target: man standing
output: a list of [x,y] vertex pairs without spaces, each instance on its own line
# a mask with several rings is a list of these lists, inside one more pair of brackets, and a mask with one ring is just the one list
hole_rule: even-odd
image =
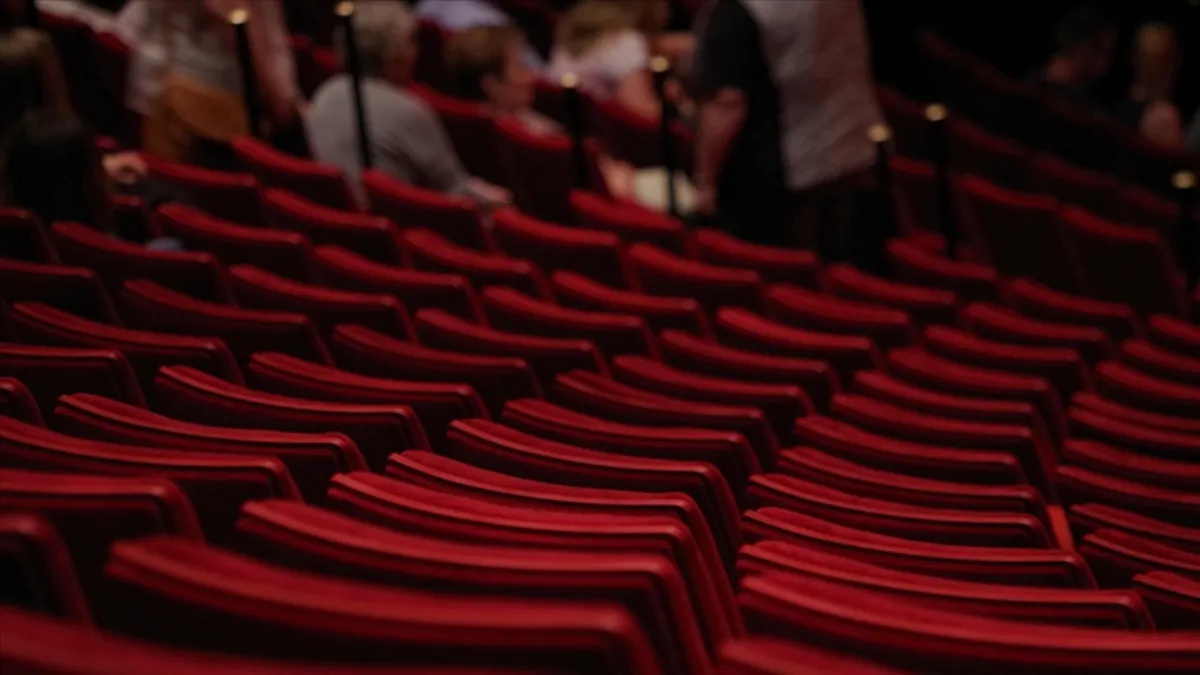
[[875,158],[866,130],[882,119],[875,98],[867,37],[859,0],[807,0],[803,2],[779,2],[775,0],[711,0],[699,17],[694,72],[700,101],[695,173],[701,210],[713,219],[716,225],[750,241],[777,245],[816,244],[831,258],[846,251],[855,192]]

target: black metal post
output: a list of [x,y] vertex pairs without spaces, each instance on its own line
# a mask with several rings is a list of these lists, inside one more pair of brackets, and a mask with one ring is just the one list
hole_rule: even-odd
[[355,7],[353,2],[339,2],[335,11],[339,18],[343,32],[344,50],[346,61],[344,66],[349,72],[352,82],[353,102],[355,111],[361,169],[371,169],[373,163],[362,88],[362,70],[353,23]]
[[582,102],[582,95],[578,88],[578,77],[572,73],[566,73],[561,80],[561,84],[564,89],[564,99],[568,130],[572,138],[572,155],[576,176],[576,186],[582,189],[587,189],[590,185],[588,163],[586,154]]
[[40,17],[40,13],[38,9],[36,0],[25,0],[25,10],[24,23],[27,27],[37,29],[41,27]]
[[245,9],[238,9],[231,12],[229,20],[233,27],[235,32],[237,54],[241,73],[244,103],[246,110],[248,124],[253,137],[262,138],[263,133],[261,107],[247,28],[247,24],[250,19],[250,12]]
[[875,145],[876,155],[875,175],[879,197],[881,224],[881,233],[883,240],[883,244],[897,233],[897,229],[894,211],[892,175],[890,165],[890,144],[892,137],[891,129],[887,126],[882,124],[871,125],[868,131],[868,137]]
[[1200,247],[1198,247],[1198,236],[1194,213],[1196,205],[1195,194],[1197,190],[1195,174],[1190,171],[1182,170],[1173,175],[1172,183],[1177,192],[1179,211],[1178,231],[1176,238],[1182,265],[1186,273],[1189,294],[1195,288],[1200,275]]
[[666,85],[670,72],[670,63],[664,56],[654,56],[650,62],[655,87],[661,106],[659,130],[661,151],[666,178],[667,211],[673,217],[679,218],[675,181],[676,161],[673,128],[676,112],[673,102],[669,101],[666,92]]
[[949,171],[947,113],[945,105],[934,103],[926,106],[925,113],[928,124],[928,134],[929,146],[935,164],[936,176],[936,203],[938,214],[938,224],[945,242],[946,256],[951,259],[955,257],[957,242],[957,230],[954,222]]

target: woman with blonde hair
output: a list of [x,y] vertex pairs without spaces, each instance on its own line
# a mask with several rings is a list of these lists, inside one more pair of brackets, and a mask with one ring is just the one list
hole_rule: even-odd
[[1115,112],[1118,118],[1156,144],[1171,148],[1182,148],[1184,144],[1183,125],[1179,111],[1171,100],[1180,63],[1179,47],[1174,31],[1165,24],[1151,23],[1142,26],[1136,34],[1133,52],[1133,79],[1128,98],[1119,104]]
[[667,0],[583,0],[563,17],[546,75],[556,81],[569,72],[577,77],[582,88],[598,98],[612,99],[634,112],[648,118],[658,118],[660,109],[648,63],[669,18],[669,4]]

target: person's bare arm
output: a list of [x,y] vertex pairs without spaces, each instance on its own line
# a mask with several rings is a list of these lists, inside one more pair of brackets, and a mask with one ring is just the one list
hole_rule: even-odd
[[1143,135],[1156,144],[1173,149],[1182,149],[1185,142],[1181,119],[1178,111],[1172,104],[1164,102],[1150,103],[1143,114],[1140,125],[1140,129]]
[[715,207],[716,184],[733,142],[744,124],[747,108],[745,95],[739,88],[721,88],[709,99],[699,105],[698,126],[696,141],[696,164],[694,174],[698,196],[698,209],[703,213],[712,213]]

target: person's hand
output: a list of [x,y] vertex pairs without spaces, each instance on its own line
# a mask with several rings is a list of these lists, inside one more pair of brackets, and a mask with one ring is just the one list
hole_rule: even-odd
[[696,184],[696,193],[695,210],[698,214],[711,217],[716,215],[716,189],[714,185],[708,184]]
[[104,170],[108,178],[117,183],[128,185],[136,182],[147,174],[148,169],[145,162],[138,152],[119,152],[105,155],[103,159]]

